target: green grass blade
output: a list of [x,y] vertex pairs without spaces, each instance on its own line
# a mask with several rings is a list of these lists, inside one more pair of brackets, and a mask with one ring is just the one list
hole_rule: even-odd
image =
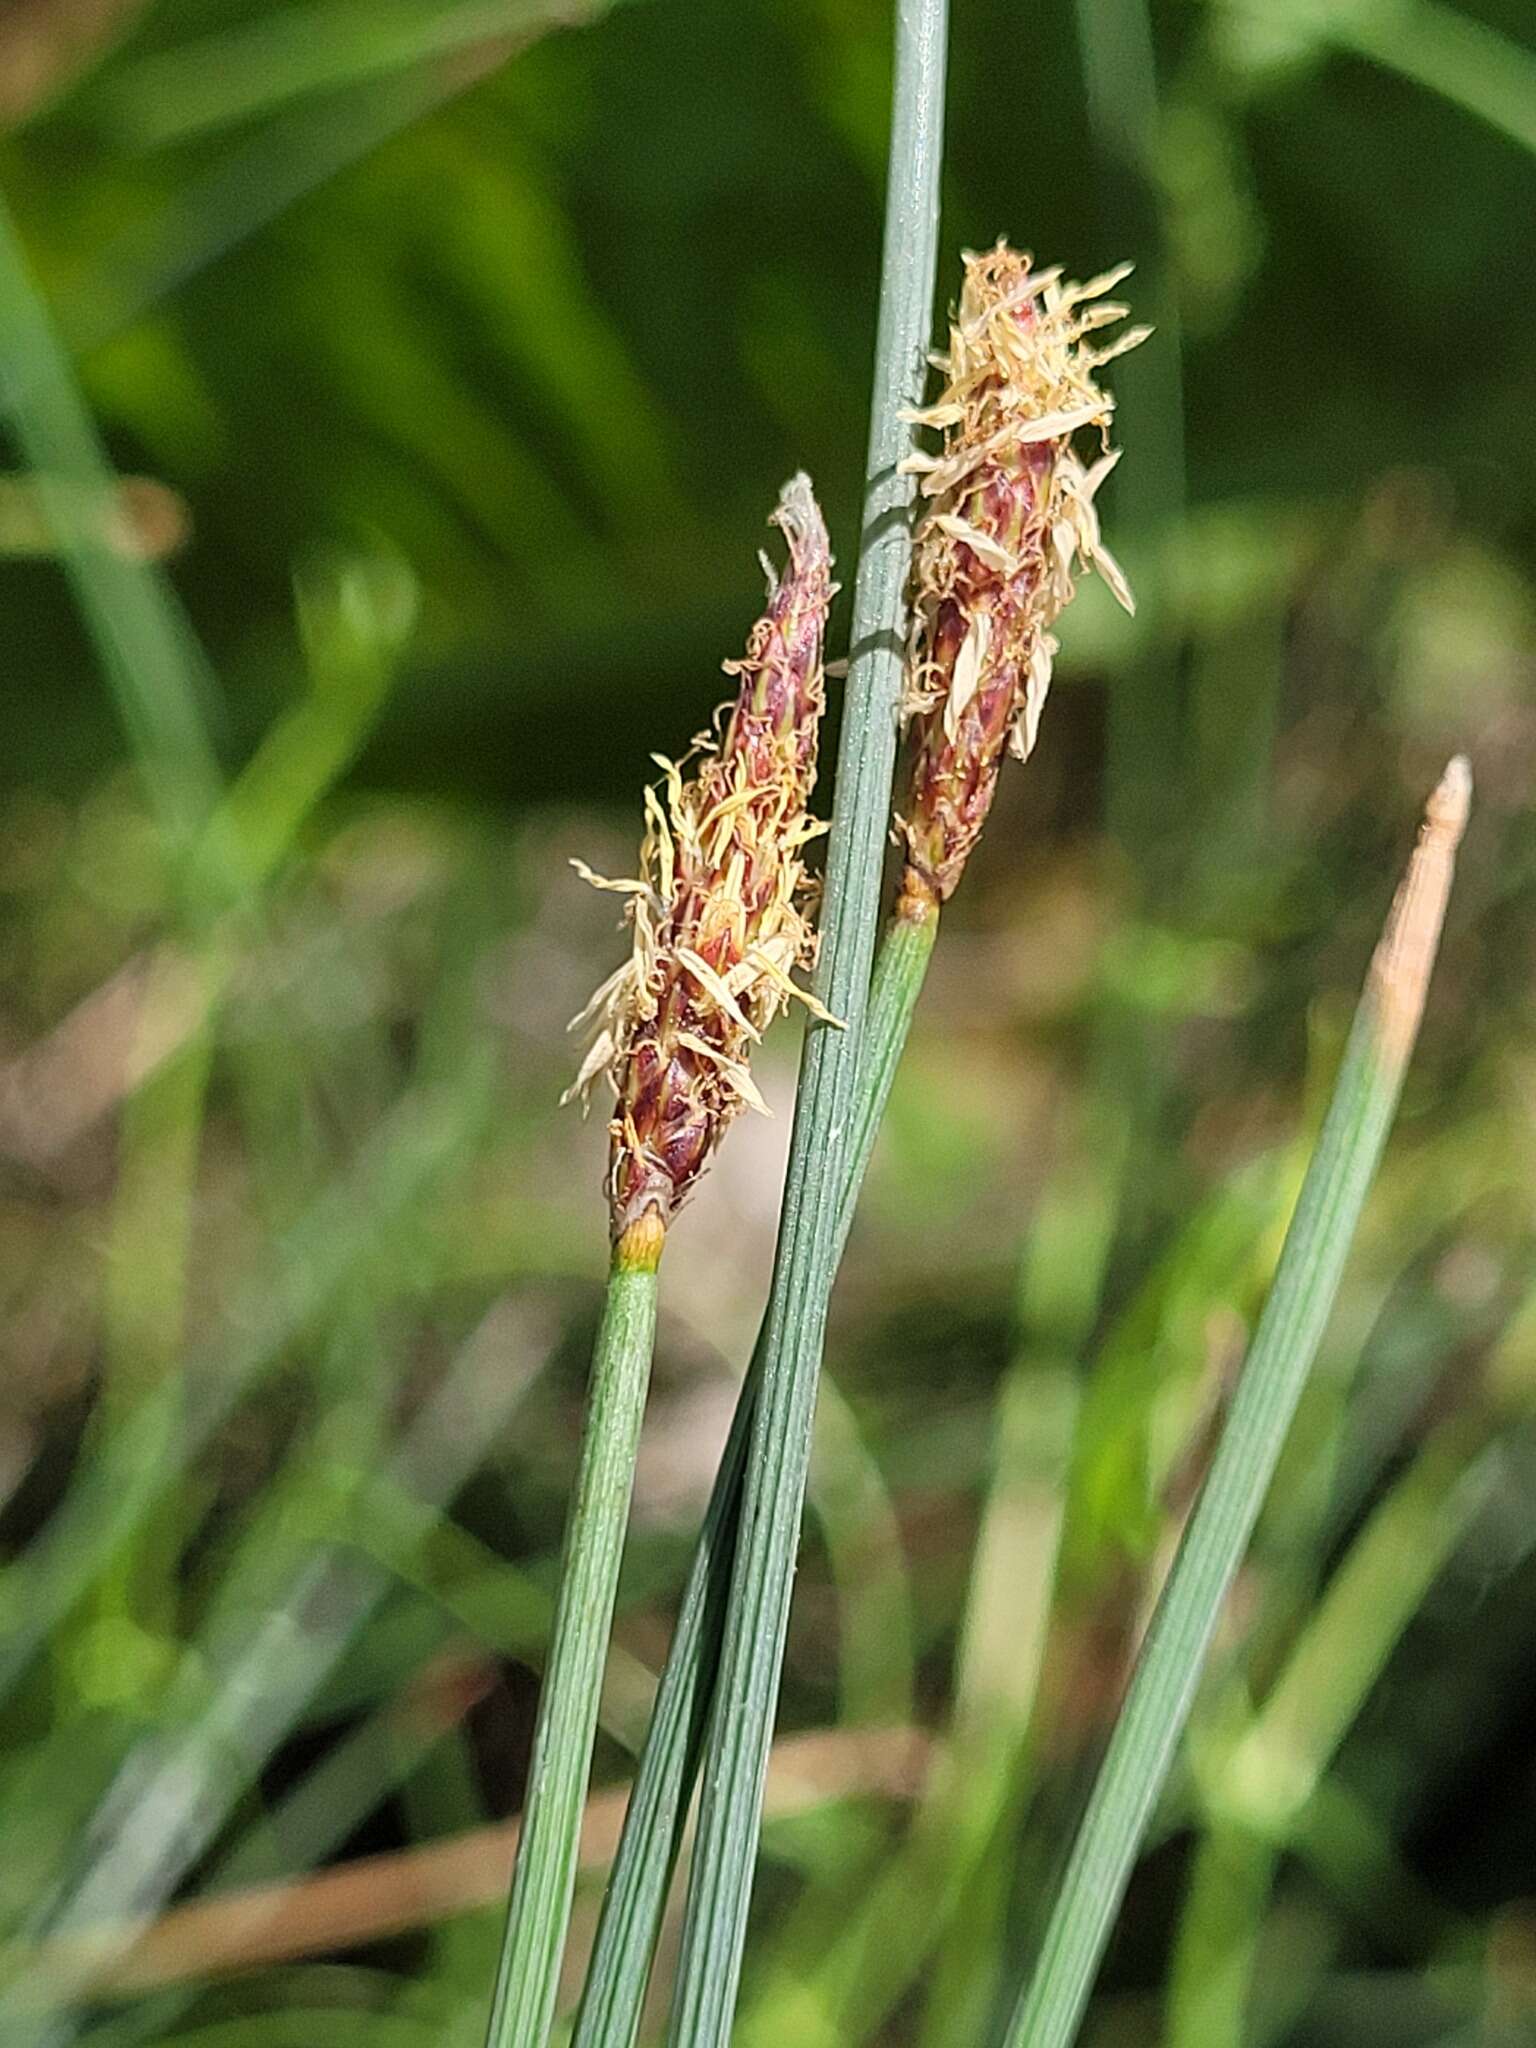
[[1351,1240],[1381,1154],[1418,1024],[1470,795],[1468,766],[1458,758],[1433,796],[1420,840],[1377,949],[1337,1081],[1221,1440],[1154,1615],[1050,1916],[1037,1964],[1007,2031],[1008,2048],[1066,2048],[1076,2031],[1142,1836],[1168,1772],[1224,1597],[1247,1545],[1333,1304]]
[[877,923],[881,863],[894,762],[912,485],[900,467],[913,442],[900,414],[919,400],[934,281],[946,25],[946,0],[906,0],[898,7],[894,104],[864,532],[855,590],[849,685],[842,723],[835,808],[829,844],[819,996],[846,1029],[812,1026],[807,1034],[765,1345],[762,1386],[753,1424],[696,1849],[688,1892],[678,1984],[669,2037],[675,2046],[725,2042],[734,2010],[760,1821],[761,1797],[781,1669],[828,1298],[835,1271],[840,1210],[851,1139]]
[[139,59],[98,95],[109,121],[131,146],[160,149],[235,123],[256,119],[309,94],[340,91],[364,81],[452,61],[482,49],[487,69],[552,29],[568,27],[606,11],[607,0],[467,0],[457,6],[422,5],[417,0],[335,0],[291,15],[275,9],[234,27]]
[[[220,1012],[241,958],[233,929],[214,926],[186,946],[162,945],[150,957],[143,1005],[146,1075],[123,1103],[103,1300],[102,1424],[110,1429],[162,1380],[174,1374],[183,1349],[205,1111]],[[247,927],[260,912],[260,891],[359,748],[388,688],[414,605],[414,587],[403,567],[382,560],[300,580],[298,597],[312,684],[303,701],[274,727],[216,807],[190,854],[189,871],[219,878],[218,897],[236,908]],[[164,1549],[151,1538],[127,1547],[98,1591],[97,1618],[113,1629],[123,1622],[159,1631],[176,1607]],[[189,1009],[181,1044],[165,1053],[161,1018]],[[175,1414],[168,1412],[165,1456],[174,1455]],[[253,1050],[243,1047],[236,1060],[248,1067]]]
[[1284,1843],[1258,1834],[1236,1821],[1221,1817],[1203,1835],[1192,1864],[1167,1991],[1166,2020],[1168,2048],[1239,2048],[1247,2030],[1249,1996],[1260,1937]]
[[80,507],[110,504],[119,482],[111,470],[8,214],[0,204],[0,410],[9,417],[117,703],[169,850],[183,855],[220,794],[220,776],[203,722],[202,705],[212,692],[207,666],[163,577],[114,548],[104,522],[81,518]]
[[[704,1720],[718,1668],[723,1601],[734,1551],[741,1489],[762,1365],[763,1331],[748,1367],[689,1570],[605,1898],[572,2048],[629,2048],[638,2031],[663,1906],[696,1780]],[[871,986],[859,1094],[838,1222],[837,1253],[841,1255],[936,937],[937,911],[921,923],[893,922],[880,946]]]
[[[159,1725],[131,1751],[97,1807],[88,1860],[56,1899],[39,1900],[31,1935],[57,1944],[49,1990],[79,1997],[122,1958],[194,1863],[207,1853],[242,1798],[390,1588],[393,1578],[385,1566],[317,1522],[313,1538],[270,1600],[206,1633],[185,1679],[161,1697]],[[385,1483],[401,1486],[417,1518],[430,1523],[464,1482],[502,1428],[521,1391],[514,1375],[486,1401],[484,1348],[471,1342],[408,1428],[386,1467]],[[80,2014],[59,2013],[54,2030],[61,2041],[82,2031]],[[0,1996],[0,2033],[10,2016]]]
[[617,1251],[593,1359],[590,1405],[566,1538],[552,1635],[531,1756],[526,1804],[487,2036],[487,2048],[534,2048],[545,2040],[552,2022],[575,1882],[580,1830],[653,1348],[660,1237],[638,1262]]
[[1391,7],[1351,7],[1326,11],[1324,32],[1344,47],[1439,95],[1526,149],[1536,153],[1536,57],[1518,42],[1491,25],[1433,0],[1417,0],[1417,4]]
[[[398,1256],[417,1217],[428,1209],[488,1112],[489,1076],[478,1063],[453,1085],[422,1084],[404,1097],[349,1171],[315,1198],[245,1289],[240,1291],[218,1340],[192,1353],[179,1380],[165,1382],[143,1397],[83,1465],[67,1496],[25,1555],[0,1575],[0,1700],[18,1683],[60,1623],[136,1533],[287,1344],[333,1300],[366,1258]],[[176,1455],[166,1458],[164,1446],[173,1439]]]
[[1199,1775],[1210,1824],[1196,1857],[1169,1980],[1168,2048],[1238,2048],[1246,2036],[1254,1962],[1276,1865],[1397,1645],[1488,1499],[1499,1470],[1500,1450],[1483,1442],[1483,1422],[1459,1416],[1430,1437],[1408,1470],[1381,1501],[1346,1555],[1258,1713]]
[[89,276],[60,299],[58,317],[76,352],[84,353],[111,342],[154,311],[166,299],[266,229],[286,211],[470,88],[472,74],[433,69],[365,84],[350,92],[298,104],[226,149],[171,194],[147,222],[125,228],[108,243]]

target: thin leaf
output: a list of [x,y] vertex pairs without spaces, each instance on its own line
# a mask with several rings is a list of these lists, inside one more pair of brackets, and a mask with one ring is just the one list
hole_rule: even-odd
[[[719,1665],[723,1606],[734,1550],[745,1464],[762,1370],[765,1325],[748,1368],[694,1553],[626,1815],[579,2012],[573,2048],[629,2048],[638,2031],[663,1906],[696,1782],[704,1724]],[[872,980],[857,1109],[836,1241],[841,1254],[937,933],[938,909],[922,923],[895,922],[881,945]]]
[[1417,0],[1417,5],[1365,6],[1326,10],[1321,33],[1424,89],[1435,93],[1531,152],[1536,152],[1536,59],[1528,49],[1491,25],[1433,0]]
[[1306,1809],[1402,1636],[1488,1498],[1499,1471],[1500,1450],[1480,1442],[1481,1424],[1459,1416],[1433,1435],[1357,1536],[1258,1713],[1211,1760],[1201,1757],[1196,1769],[1210,1822],[1196,1857],[1171,1974],[1168,2005],[1168,2048],[1238,2048],[1246,2034],[1250,1979],[1276,1867],[1286,1843],[1296,1838]]
[[8,416],[29,466],[39,506],[53,534],[114,695],[169,850],[182,854],[219,797],[220,777],[202,715],[203,701],[211,695],[211,675],[163,575],[114,548],[105,530],[78,517],[78,502],[108,500],[118,487],[7,212],[0,205],[0,412]]
[[529,1768],[528,1791],[487,2035],[487,2048],[530,2048],[545,2041],[553,2017],[575,1882],[582,1817],[652,1356],[660,1231],[632,1256],[628,1231],[616,1251],[592,1366],[590,1403],[562,1561],[555,1616]]
[[1222,1437],[1153,1618],[1052,1910],[1036,1967],[1007,2032],[1008,2048],[1066,2048],[1076,2033],[1113,1919],[1188,1713],[1220,1609],[1253,1529],[1334,1301],[1353,1234],[1380,1158],[1417,1031],[1470,797],[1470,770],[1458,756],[1431,798],[1420,838],[1378,946],[1331,1100]]
[[684,1921],[678,1989],[668,2035],[675,2048],[726,2042],[734,2011],[760,1822],[761,1796],[780,1678],[828,1299],[834,1276],[878,915],[880,874],[894,763],[912,482],[900,467],[912,447],[912,429],[900,416],[919,401],[934,283],[946,21],[945,0],[910,0],[898,9],[893,121],[863,547],[855,586],[853,635],[827,871],[822,959],[816,993],[847,1030],[812,1024],[807,1034],[768,1323],[761,1396],[753,1426],[699,1825]]
[[309,5],[296,15],[272,10],[247,23],[139,59],[100,94],[110,119],[138,147],[160,148],[215,129],[261,117],[307,94],[341,90],[359,82],[479,55],[486,70],[553,28],[573,25],[605,11],[606,0],[465,0],[457,6],[423,5],[417,0],[332,0],[330,5]]

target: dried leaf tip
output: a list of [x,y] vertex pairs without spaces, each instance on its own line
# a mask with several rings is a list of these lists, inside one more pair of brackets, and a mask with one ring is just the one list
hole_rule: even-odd
[[[937,400],[912,418],[942,435],[940,452],[910,458],[929,504],[914,539],[906,711],[914,736],[909,798],[897,824],[908,854],[898,915],[925,915],[954,891],[990,807],[1006,744],[1023,760],[1033,748],[1057,650],[1050,628],[1073,595],[1078,570],[1096,570],[1127,611],[1134,607],[1125,576],[1102,540],[1094,497],[1119,458],[1108,438],[1113,401],[1095,379],[1103,364],[1141,342],[1150,330],[1132,327],[1103,347],[1089,338],[1125,317],[1126,308],[1105,298],[1129,265],[1076,285],[1002,243],[965,259],[965,278],[946,353],[932,359],[947,381]],[[1087,428],[1099,436],[1096,457],[1086,466],[1074,449],[1074,436]]]
[[1425,832],[1436,832],[1450,836],[1453,852],[1459,844],[1469,819],[1473,789],[1473,779],[1470,761],[1466,755],[1458,754],[1451,759],[1441,779],[1427,801],[1424,828]]
[[634,935],[630,959],[602,986],[572,1027],[594,1026],[594,1036],[569,1099],[606,1077],[618,1101],[610,1129],[609,1197],[614,1241],[628,1245],[643,1218],[663,1230],[697,1183],[726,1128],[743,1106],[766,1109],[750,1074],[750,1049],[775,1015],[795,997],[825,1015],[791,977],[816,954],[803,849],[820,828],[809,815],[824,697],[823,643],[833,589],[827,532],[808,478],[799,474],[785,486],[772,519],[788,545],[784,574],[768,573],[768,601],[740,659],[724,664],[739,684],[736,697],[681,764],[664,759],[662,790],[648,789],[639,878],[609,882],[581,870],[596,886],[623,892]]
[[1455,857],[1469,818],[1473,784],[1470,763],[1464,754],[1452,758],[1427,802],[1414,851],[1397,892],[1372,963],[1368,986],[1374,997],[1381,1055],[1391,1068],[1405,1066],[1417,1036],[1454,873]]

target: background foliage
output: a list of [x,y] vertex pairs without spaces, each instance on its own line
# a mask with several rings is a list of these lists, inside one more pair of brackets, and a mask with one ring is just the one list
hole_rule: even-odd
[[[611,905],[578,887],[563,856],[626,872],[647,758],[703,724],[759,596],[753,551],[781,478],[809,467],[850,568],[863,450],[887,94],[885,7],[830,0],[598,0],[15,0],[0,21],[0,175],[17,239],[0,264],[11,441],[0,499],[8,667],[0,776],[0,1391],[3,2028],[17,2042],[477,2042],[523,1762],[603,1256],[599,1133],[553,1107],[571,1062],[562,1024],[617,955]],[[1536,49],[1513,0],[1194,0],[1028,9],[972,0],[954,19],[943,270],[999,232],[1082,275],[1129,254],[1156,340],[1116,369],[1125,460],[1105,512],[1142,602],[1131,626],[1092,588],[1075,605],[1039,753],[1005,795],[944,934],[839,1293],[741,2028],[743,2041],[979,2043],[1009,2005],[1136,1634],[1272,1263],[1313,1114],[1419,801],[1454,747],[1472,753],[1480,794],[1423,1044],[1332,1332],[1094,2011],[1103,2043],[1519,2042],[1536,2023],[1536,1797],[1527,1726],[1536,1647],[1532,933],[1536,275],[1518,240],[1536,196]],[[741,1125],[669,1254],[661,1342],[592,1811],[593,1885],[767,1272],[794,1050],[764,1062],[777,1120]],[[28,318],[30,270],[126,487],[48,499],[48,335]],[[59,520],[109,526],[151,634],[105,664],[54,554]],[[102,1930],[168,1913],[140,1948]]]

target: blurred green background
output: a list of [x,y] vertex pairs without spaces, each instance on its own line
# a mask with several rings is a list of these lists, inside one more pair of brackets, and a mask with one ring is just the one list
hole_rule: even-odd
[[[621,953],[612,910],[565,863],[628,872],[650,749],[677,749],[706,719],[759,602],[763,519],[792,467],[817,479],[847,583],[856,554],[889,84],[887,8],[870,0],[10,0],[0,18],[0,589],[6,649],[0,782],[0,2036],[8,2046],[479,2044],[605,1252],[600,1129],[555,1106],[573,1061],[563,1024]],[[1533,1207],[1536,543],[1536,36],[1517,0],[1094,0],[1035,8],[956,0],[941,279],[998,233],[1081,276],[1126,256],[1155,339],[1114,371],[1125,457],[1104,509],[1142,603],[1131,624],[1092,586],[1073,608],[1038,754],[1014,772],[945,930],[837,1298],[739,2037],[744,2044],[984,2044],[1007,2006],[1273,1259],[1314,1116],[1421,800],[1451,750],[1471,753],[1480,791],[1418,1061],[1304,1414],[1202,1691],[1187,1755],[1127,1904],[1088,2032],[1100,2048],[1536,2041],[1536,1211]],[[744,1120],[674,1239],[600,1752],[576,1945],[588,1939],[628,1766],[767,1277],[795,1064],[792,1025],[761,1061],[775,1120]]]

